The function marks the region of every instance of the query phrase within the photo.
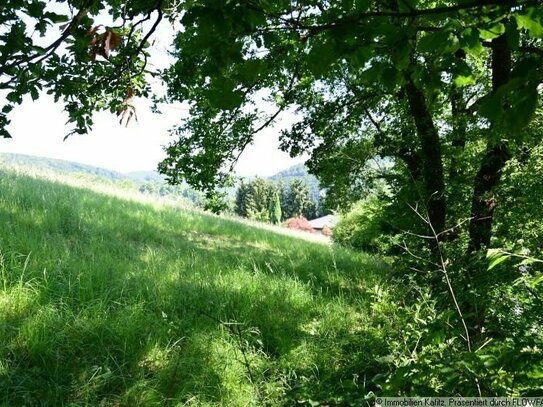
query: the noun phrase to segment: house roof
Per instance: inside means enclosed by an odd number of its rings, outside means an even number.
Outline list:
[[[315,229],[322,229],[326,226],[332,228],[336,225],[337,221],[338,220],[336,216],[332,215],[326,215],[326,216],[315,219],[309,221],[309,224]]]

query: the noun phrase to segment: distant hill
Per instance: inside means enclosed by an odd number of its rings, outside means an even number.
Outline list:
[[[143,171],[131,172],[126,174],[114,171],[83,164],[63,160],[17,154],[0,153],[0,166],[14,166],[37,171],[38,172],[50,172],[62,175],[81,175],[87,177],[93,180],[124,183],[125,187],[132,188],[146,195],[152,195],[166,198],[181,199],[190,205],[199,205],[202,199],[201,195],[185,184],[175,186],[171,186],[166,183],[163,176],[154,171]]]
[[[318,179],[313,175],[309,173],[307,167],[303,164],[297,164],[279,172],[276,174],[268,178],[269,179],[287,184],[293,180],[299,179],[305,182],[308,186],[310,190],[310,195],[314,201],[319,202],[320,200],[320,185]]]
[[[3,163],[21,166],[28,168],[33,168],[66,173],[79,173],[104,178],[111,180],[130,180],[134,181],[138,184],[146,182],[164,182],[164,177],[157,172],[152,170],[144,171],[137,171],[124,173],[74,162],[58,159],[18,154],[4,153],[0,153],[0,164]]]
[[[185,184],[176,188],[167,186],[163,175],[153,170],[123,173],[106,169],[64,160],[33,156],[20,154],[0,153],[0,165],[4,164],[20,166],[27,168],[32,168],[69,174],[82,174],[114,181],[133,181],[142,193],[156,193],[160,195],[179,194],[194,202],[199,200],[199,195]],[[309,186],[311,198],[315,201],[320,202],[320,187],[317,178],[309,173],[304,164],[297,164],[279,172],[272,176],[264,178],[286,184],[295,179],[301,179]],[[225,190],[229,196],[234,197],[236,188],[226,188]],[[255,177],[246,177],[250,179]]]
[[[274,175],[269,178],[272,179],[276,179],[295,178],[312,177],[316,179],[314,176],[309,174],[307,167],[303,164],[296,164],[286,169],[281,171]]]
[[[128,176],[122,173],[88,165],[63,160],[19,154],[0,153],[0,164],[4,164],[20,166],[28,168],[33,168],[65,173],[75,173],[84,174],[111,180],[125,180],[130,179]]]
[[[132,179],[136,181],[146,182],[149,181],[165,181],[165,177],[156,171],[148,170],[150,171],[135,171],[127,173],[126,175]]]

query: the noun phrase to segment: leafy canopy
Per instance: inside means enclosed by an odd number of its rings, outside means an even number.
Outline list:
[[[444,90],[454,84],[475,99],[466,109],[474,123],[496,123],[516,131],[530,121],[538,99],[537,87],[542,79],[543,11],[538,0],[491,0],[483,2],[464,0],[403,0],[399,1],[345,0],[337,1],[315,0],[294,1],[278,0],[189,0],[181,1],[159,0],[67,0],[54,5],[42,0],[6,0],[0,12],[0,88],[7,99],[0,115],[0,133],[6,138],[10,110],[28,93],[35,99],[44,91],[63,101],[75,133],[85,133],[92,125],[92,112],[107,109],[128,121],[136,116],[131,103],[133,96],[150,96],[149,77],[158,77],[166,83],[167,93],[160,101],[189,103],[191,116],[172,131],[176,139],[167,149],[168,156],[159,168],[174,184],[185,178],[192,185],[208,191],[228,179],[233,164],[258,130],[272,123],[286,108],[298,108],[303,118],[282,136],[282,147],[294,155],[304,152],[312,153],[311,169],[324,175],[337,173],[329,183],[340,191],[357,184],[348,174],[357,174],[370,157],[408,155],[419,142],[413,135],[413,125],[405,125],[409,113],[402,93],[408,84],[423,89],[433,113],[445,113]],[[518,53],[511,82],[492,94],[487,65],[493,39],[506,34],[508,46]],[[171,50],[174,62],[164,70],[153,70],[147,49],[159,24],[170,22],[176,31]],[[43,46],[43,36],[60,31],[55,40]],[[349,158],[340,152],[351,151]]]

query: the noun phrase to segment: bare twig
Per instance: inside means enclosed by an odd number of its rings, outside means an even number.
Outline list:
[[[408,204],[413,211],[427,224],[431,232],[436,243],[436,248],[439,259],[439,267],[445,278],[446,283],[457,313],[459,317],[465,333],[464,339],[467,346],[468,352],[472,352],[471,340],[468,327],[459,304],[448,273],[447,264],[444,258],[438,233],[434,229],[433,225],[428,216],[424,216],[414,207]],[[482,394],[478,379],[475,379],[477,390],[481,398]]]
[[[287,106],[287,101],[290,97],[294,89],[294,86],[298,77],[299,71],[299,62],[295,67],[295,68],[284,96],[284,101],[280,107],[262,124],[258,128],[254,129],[246,139],[244,143],[239,150],[236,157],[233,160],[230,165],[230,172],[232,172],[235,166],[239,160],[243,152],[248,145],[253,141],[253,137],[261,131],[271,125],[280,114],[284,111]]]

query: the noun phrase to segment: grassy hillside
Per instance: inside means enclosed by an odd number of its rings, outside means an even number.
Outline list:
[[[153,171],[142,171],[125,174],[105,169],[68,161],[17,154],[0,153],[0,169],[10,170],[27,174],[38,174],[47,178],[71,180],[78,184],[83,184],[95,190],[98,184],[109,189],[114,188],[118,190],[122,189],[126,192],[130,191],[147,195],[176,201],[186,206],[200,206],[202,199],[201,195],[186,184],[173,186],[167,184],[161,175]]]
[[[135,171],[124,174],[119,172],[69,161],[21,154],[0,153],[0,168],[11,168],[22,169],[26,172],[48,173],[55,175],[75,177],[95,183],[106,182],[133,189],[148,194],[173,198],[181,198],[189,205],[201,206],[202,195],[186,184],[171,186],[166,183],[164,176],[153,170],[145,171]],[[317,203],[320,199],[320,189],[318,181],[313,175],[308,174],[307,169],[302,163],[288,168],[268,178],[274,181],[282,182],[286,184],[295,179],[301,179],[308,185],[312,199]],[[236,193],[236,188],[229,187],[223,189],[232,200]]]
[[[332,390],[343,382],[363,395],[373,389],[365,380],[378,373],[372,361],[385,351],[385,338],[371,328],[373,308],[369,307],[384,267],[366,256],[253,228],[233,221],[135,202],[77,188],[0,171],[0,362],[0,405],[143,406],[180,405],[292,405],[292,400],[305,401]]]

